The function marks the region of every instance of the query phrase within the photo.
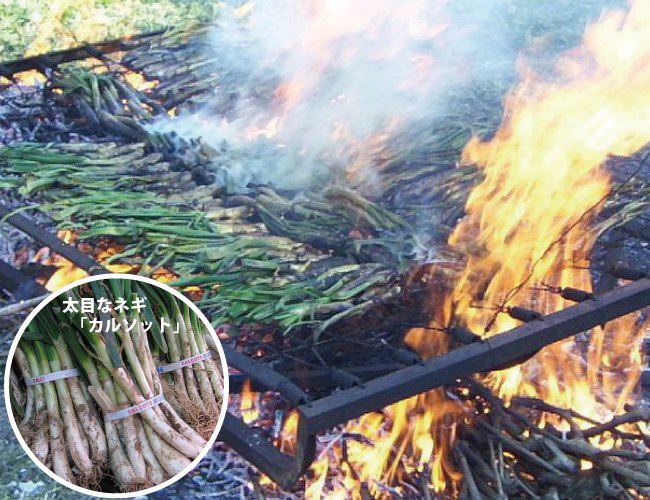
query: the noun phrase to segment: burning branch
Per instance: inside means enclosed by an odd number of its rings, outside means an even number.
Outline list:
[[[461,384],[469,391],[453,390],[454,394],[463,401],[471,401],[475,411],[470,420],[471,424],[462,426],[459,442],[455,445],[466,459],[468,469],[481,493],[491,498],[499,492],[509,495],[528,495],[537,499],[553,493],[565,499],[580,494],[588,498],[606,491],[608,495],[619,495],[626,491],[640,498],[650,493],[650,477],[646,465],[650,455],[647,450],[648,435],[644,433],[643,426],[650,415],[647,408],[629,408],[627,413],[617,416],[608,422],[599,423],[590,418],[533,398],[515,398],[509,406],[492,394],[491,390],[475,380],[466,380]],[[492,466],[485,462],[484,456],[492,456]],[[473,486],[468,483],[466,487],[470,492]]]

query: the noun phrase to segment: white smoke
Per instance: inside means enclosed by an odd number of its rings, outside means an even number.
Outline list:
[[[216,69],[222,81],[218,96],[230,89],[236,91],[237,97],[229,109],[217,112],[213,106],[191,116],[183,116],[157,127],[200,136],[215,148],[227,144],[230,152],[222,158],[223,165],[238,182],[271,181],[285,187],[302,187],[333,170],[349,168],[350,163],[372,163],[372,149],[386,137],[441,115],[447,111],[448,92],[479,78],[500,78],[511,69],[515,54],[500,16],[508,0],[269,0],[234,8],[225,8],[211,38],[211,45],[217,60]]]

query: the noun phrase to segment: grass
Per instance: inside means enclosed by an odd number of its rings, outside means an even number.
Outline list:
[[[97,41],[160,28],[210,20],[216,16],[221,3],[217,0],[0,0],[0,62],[72,46],[82,42]],[[567,46],[576,42],[587,19],[595,17],[603,8],[626,4],[625,0],[584,0],[577,2],[570,0],[493,0],[495,9],[502,13],[505,31],[511,34],[515,46],[520,47],[528,44],[535,37],[541,34],[549,35],[563,41],[560,45]],[[477,0],[462,0],[457,4],[461,9],[476,10]]]
[[[120,37],[130,34],[151,31],[159,28],[209,20],[216,15],[219,3],[215,0],[0,0],[0,61],[5,61],[29,55],[43,53],[76,45],[81,42],[91,42]]]

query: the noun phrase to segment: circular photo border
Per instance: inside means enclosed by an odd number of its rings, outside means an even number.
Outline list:
[[[4,387],[5,404],[9,421],[13,431],[21,446],[33,462],[52,479],[76,492],[100,498],[134,498],[154,493],[171,485],[184,477],[197,466],[212,448],[216,441],[224,421],[228,406],[229,394],[229,375],[225,355],[220,342],[214,328],[208,319],[193,302],[177,290],[166,284],[147,277],[131,274],[107,273],[83,278],[54,291],[34,308],[21,325],[14,338],[7,357],[7,361],[4,373]],[[47,304],[65,292],[84,284],[105,279],[128,279],[147,283],[161,288],[187,304],[191,309],[206,325],[209,333],[217,340],[216,344],[223,373],[224,393],[219,416],[213,434],[200,454],[181,472],[159,484],[145,489],[132,492],[117,493],[95,491],[74,484],[60,477],[38,460],[23,438],[16,423],[11,407],[10,394],[10,372],[14,355],[20,339],[30,323]]]

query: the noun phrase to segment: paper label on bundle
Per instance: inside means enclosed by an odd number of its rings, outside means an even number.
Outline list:
[[[148,409],[150,409],[160,404],[165,400],[163,394],[160,394],[139,404],[113,412],[104,415],[104,421],[112,421],[122,419],[142,412]]]
[[[48,382],[72,377],[76,377],[80,375],[79,371],[75,368],[71,368],[34,377],[25,380],[26,386],[31,386]]]
[[[158,373],[165,373],[179,369],[199,362],[205,360],[212,358],[212,354],[209,350],[208,352],[204,353],[188,358],[169,364],[157,367],[156,369]]]

